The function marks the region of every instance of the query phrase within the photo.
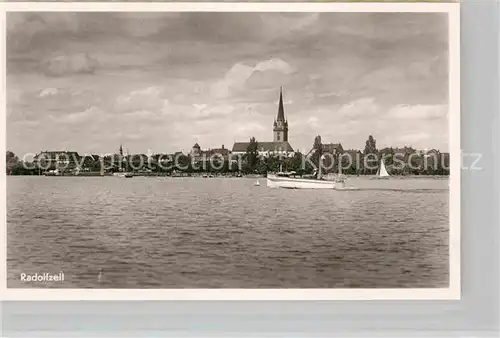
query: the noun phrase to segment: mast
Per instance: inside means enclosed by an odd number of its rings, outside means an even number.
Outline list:
[[[322,170],[322,161],[323,157],[321,154],[319,158],[318,169],[318,174],[317,179],[321,179],[322,172],[321,168]]]
[[[339,179],[342,174],[342,169],[341,154],[339,154],[338,157],[338,173]]]

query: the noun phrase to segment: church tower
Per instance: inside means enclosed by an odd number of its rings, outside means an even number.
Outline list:
[[[278,114],[277,118],[274,122],[273,135],[274,133],[274,142],[283,142],[288,141],[288,123],[285,118],[284,115],[284,111],[282,93],[282,86],[280,89],[279,105],[278,110]]]

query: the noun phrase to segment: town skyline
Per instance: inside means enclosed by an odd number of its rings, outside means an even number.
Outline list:
[[[378,148],[411,146],[417,149],[435,149],[448,152],[448,48],[446,15],[435,13],[265,13],[7,13],[7,148],[17,154],[47,150],[63,150],[102,154],[115,153],[121,144],[132,153],[159,153],[188,152],[196,142],[204,149],[225,147],[231,149],[234,142],[247,141],[252,137],[262,141],[272,139],[272,125],[277,113],[279,89],[283,85],[285,113],[289,123],[289,141],[293,148],[305,151],[311,148],[315,135],[321,135],[324,143],[341,143],[345,149],[363,149],[368,135],[374,135]]]

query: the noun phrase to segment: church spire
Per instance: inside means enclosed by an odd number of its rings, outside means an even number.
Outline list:
[[[286,120],[285,119],[283,102],[282,87],[280,87],[280,94],[279,101],[278,114],[277,118],[274,122],[274,126],[273,130],[274,136],[274,142],[284,142],[288,141],[288,124]]]
[[[283,102],[282,93],[282,87],[281,85],[280,90],[279,104],[277,120],[278,121],[284,122],[285,121],[284,112]]]

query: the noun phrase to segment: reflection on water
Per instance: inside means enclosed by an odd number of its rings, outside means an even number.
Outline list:
[[[366,190],[348,191],[268,189],[263,179],[260,187],[251,179],[153,178],[137,177],[130,179],[107,177],[8,177],[7,194],[8,287],[123,288],[337,288],[448,287],[448,180],[423,179],[370,181],[365,178],[350,178],[349,184]],[[39,273],[64,271],[65,281],[61,283],[28,284],[20,281],[20,273]]]

